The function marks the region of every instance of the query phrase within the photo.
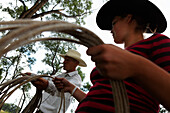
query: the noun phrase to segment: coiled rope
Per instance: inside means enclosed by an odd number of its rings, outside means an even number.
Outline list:
[[[89,48],[90,47],[96,46],[104,43],[98,36],[89,30],[83,27],[70,23],[62,21],[55,21],[57,20],[43,22],[43,21],[23,20],[17,20],[13,21],[4,21],[0,22],[1,27],[0,30],[2,32],[7,30],[11,31],[6,35],[0,39],[0,57],[11,50],[15,49],[18,47],[34,42],[38,41],[51,40],[61,40],[75,43],[83,45]],[[124,82],[120,80],[110,80],[111,85],[112,87],[115,110],[116,113],[130,113],[129,103],[125,86]],[[72,36],[77,39],[74,39],[58,38],[52,37],[36,38],[34,37],[46,31],[50,31],[63,33],[68,34]]]

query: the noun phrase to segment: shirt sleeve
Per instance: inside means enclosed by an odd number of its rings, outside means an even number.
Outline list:
[[[48,86],[45,90],[45,92],[46,92],[53,96],[56,95],[56,96],[60,96],[60,93],[55,86],[55,85],[52,80],[51,78],[49,79],[48,80],[49,83]],[[69,82],[75,85],[80,88],[81,86],[81,82],[82,84],[81,78],[79,74],[75,74],[74,76],[69,77],[65,77]],[[61,77],[60,75],[59,77]],[[70,97],[69,95],[68,97]]]
[[[154,41],[151,53],[151,60],[158,65],[167,71],[170,72],[170,39],[167,37],[163,35],[159,34],[158,36],[159,36],[155,42]]]
[[[45,90],[45,92],[46,92],[53,96],[55,95],[59,96],[60,94],[60,93],[55,86],[55,85],[52,80],[52,78],[48,78],[44,77],[44,79],[48,80],[48,86]]]
[[[45,89],[45,93],[46,92],[52,95],[53,97],[56,93],[56,95],[59,95],[59,92],[52,81],[48,81],[48,83],[49,83],[47,88]]]

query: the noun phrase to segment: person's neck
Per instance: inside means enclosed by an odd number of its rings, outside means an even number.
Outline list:
[[[73,70],[66,70],[66,73],[69,73],[75,71],[75,69]]]
[[[124,47],[126,48],[144,39],[143,34],[132,34],[134,35],[129,35],[129,37],[125,38],[128,40],[125,40],[125,44]]]

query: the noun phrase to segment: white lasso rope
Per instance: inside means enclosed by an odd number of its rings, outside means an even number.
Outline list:
[[[8,21],[0,22],[1,27],[0,30],[1,31],[11,30],[8,34],[0,39],[0,57],[4,54],[11,50],[16,49],[16,48],[33,42],[47,40],[62,40],[76,43],[81,44],[87,47],[98,46],[96,45],[104,44],[104,43],[97,35],[85,28],[71,23],[60,21],[48,21],[44,22],[42,21],[22,20],[17,20],[13,21]],[[123,81],[111,80],[110,82],[112,87],[112,91],[114,92],[113,96],[115,105],[115,112],[118,113],[130,113],[129,103],[126,90],[125,85]],[[36,39],[32,37],[34,37],[37,35],[42,33],[46,31],[52,31],[68,34],[76,38],[76,40],[71,39],[59,38],[49,37]]]

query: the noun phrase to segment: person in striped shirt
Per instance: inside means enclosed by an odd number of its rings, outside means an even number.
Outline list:
[[[110,0],[102,6],[97,15],[96,21],[99,28],[103,30],[110,30],[113,35],[114,41],[116,43],[124,43],[125,49],[120,48],[110,44],[105,44],[89,48],[87,51],[87,53],[95,63],[97,68],[94,68],[91,73],[90,78],[93,85],[90,89],[88,93],[86,94],[79,89],[74,90],[74,93],[72,92],[75,86],[71,84],[66,80],[62,78],[61,79],[55,78],[54,82],[57,88],[64,88],[65,91],[72,93],[75,98],[80,102],[77,108],[76,113],[115,113],[113,95],[109,81],[110,79],[117,80],[124,80],[130,104],[130,113],[159,113],[159,104],[161,103],[166,109],[170,110],[170,74],[169,76],[170,68],[170,40],[166,35],[160,34],[166,30],[167,24],[166,20],[160,9],[148,0]],[[154,33],[149,38],[145,39],[142,33]]]

